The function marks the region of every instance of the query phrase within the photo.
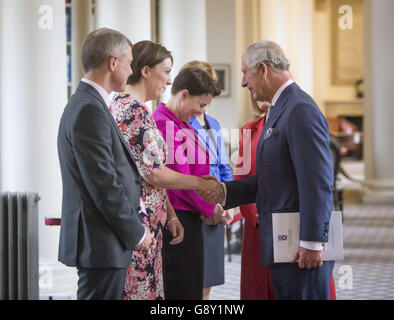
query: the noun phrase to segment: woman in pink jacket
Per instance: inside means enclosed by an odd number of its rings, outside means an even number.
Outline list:
[[[189,68],[181,71],[174,80],[171,92],[172,96],[166,105],[161,103],[153,114],[154,119],[168,146],[168,157],[166,166],[175,171],[188,175],[201,177],[209,174],[209,154],[204,144],[199,141],[196,131],[187,123],[193,116],[204,113],[214,97],[220,94],[216,82],[209,77],[207,73],[199,68]],[[163,234],[163,274],[164,288],[166,299],[202,299],[203,285],[203,250],[201,216],[207,218],[211,217],[214,211],[222,210],[221,206],[208,204],[193,190],[167,190],[168,197],[184,229],[184,242],[170,247],[171,234],[165,230]],[[214,224],[219,223],[211,218],[206,223]]]

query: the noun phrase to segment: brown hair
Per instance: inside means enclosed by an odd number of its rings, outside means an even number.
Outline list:
[[[214,81],[217,81],[217,75],[212,65],[207,62],[197,60],[193,60],[184,65],[181,69],[181,71],[187,68],[189,68],[196,67],[201,69],[207,73]]]
[[[88,72],[92,70],[96,69],[106,62],[109,57],[113,56],[117,56],[119,57],[127,53],[128,47],[132,48],[132,44],[130,40],[124,35],[118,31],[107,28],[101,28],[89,33],[83,45],[82,50],[82,64],[85,72]]]
[[[147,66],[151,68],[160,63],[168,58],[170,58],[173,64],[173,58],[171,52],[161,45],[148,40],[144,40],[137,43],[133,46],[132,50],[133,60],[131,66],[133,73],[128,79],[127,84],[134,84],[140,81],[142,76],[141,71],[144,66]]]
[[[186,89],[191,96],[197,96],[210,94],[214,97],[220,95],[221,91],[218,87],[217,82],[212,79],[205,71],[200,68],[196,67],[182,69],[174,80],[171,90],[171,94],[174,95],[180,91]]]

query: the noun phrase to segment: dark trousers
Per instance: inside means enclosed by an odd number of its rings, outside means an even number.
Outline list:
[[[270,272],[274,289],[274,293],[275,299],[308,300],[330,300],[330,281],[332,274],[334,265],[334,261],[324,261],[323,266],[309,269],[300,269],[297,262],[295,263],[278,263],[270,266]]]
[[[126,268],[121,269],[87,268],[78,268],[78,274],[79,278],[78,283],[77,300],[121,300],[123,293],[126,275]]]
[[[202,230],[200,213],[176,210],[177,216],[184,229],[184,239],[182,243],[175,245],[168,244],[172,239],[171,233],[167,230],[163,229],[163,247],[162,251],[163,267],[163,278],[165,297],[166,300],[201,300],[203,288],[203,249]]]

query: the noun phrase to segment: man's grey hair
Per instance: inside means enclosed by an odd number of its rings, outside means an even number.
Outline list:
[[[276,43],[272,41],[266,40],[261,41],[253,44],[248,47],[245,54],[246,58],[246,63],[247,67],[257,70],[261,62],[263,62],[271,66],[271,67],[275,72],[280,73],[285,71],[289,71],[290,67],[290,63],[280,46]]]
[[[118,31],[107,28],[100,28],[90,33],[87,37],[82,48],[82,63],[85,73],[100,67],[109,57],[115,56],[120,57],[128,53],[128,49],[132,47],[131,41],[124,35]]]

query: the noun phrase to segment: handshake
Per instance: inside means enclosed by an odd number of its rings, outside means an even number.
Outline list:
[[[223,185],[213,176],[203,176],[200,180],[200,185],[196,192],[207,202],[212,204],[216,204],[213,214],[208,218],[202,217],[203,222],[208,225],[224,224],[228,225],[233,219],[233,210],[224,210],[220,204],[225,200],[225,193]]]
[[[215,178],[215,177],[207,175],[209,176],[202,176],[200,180],[200,184],[197,190],[195,191],[207,202],[213,204],[222,203],[225,199],[225,193],[223,185]]]

